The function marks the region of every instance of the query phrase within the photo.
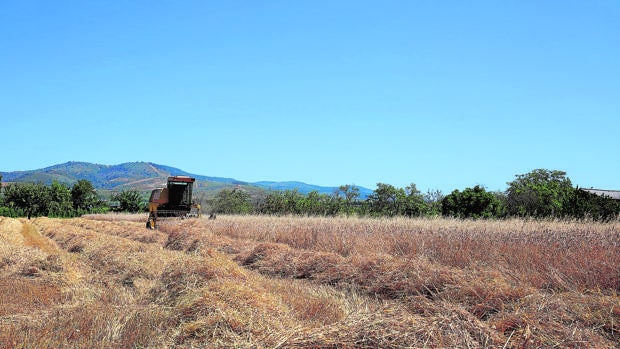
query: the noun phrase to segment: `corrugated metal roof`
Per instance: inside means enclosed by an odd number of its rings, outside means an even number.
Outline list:
[[[587,189],[581,188],[582,190],[601,196],[606,196],[616,200],[620,200],[620,191],[618,190],[613,190],[593,189]]]

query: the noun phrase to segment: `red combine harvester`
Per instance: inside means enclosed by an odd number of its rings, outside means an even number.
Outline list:
[[[200,205],[196,204],[192,201],[192,189],[195,178],[184,176],[170,176],[167,181],[167,187],[154,189],[151,194],[149,201],[149,216],[145,227],[151,229],[156,229],[159,218],[177,217],[175,218],[198,217],[200,214]]]

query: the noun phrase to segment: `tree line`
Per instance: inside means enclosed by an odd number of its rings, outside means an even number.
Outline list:
[[[11,217],[32,217],[43,216],[68,218],[90,213],[105,213],[111,209],[108,203],[100,199],[98,194],[90,181],[86,180],[80,180],[71,187],[63,183],[55,181],[49,186],[39,183],[13,183],[3,187],[0,193],[0,216]],[[130,190],[115,194],[111,199],[120,203],[119,209],[136,213],[144,207],[141,196],[137,191]],[[0,175],[0,183],[2,178]]]
[[[323,216],[351,215],[377,217],[401,217],[440,216],[477,219],[486,218],[528,217],[537,218],[564,218],[589,219],[605,221],[620,218],[620,201],[596,195],[573,186],[571,181],[563,171],[542,169],[537,169],[528,173],[517,175],[515,179],[508,183],[508,189],[503,192],[491,192],[479,185],[462,190],[455,190],[446,196],[439,191],[420,192],[413,183],[404,188],[398,188],[390,184],[378,183],[376,189],[365,199],[360,199],[359,189],[353,185],[342,185],[332,194],[324,194],[314,191],[307,194],[302,194],[296,190],[276,191],[257,198],[240,188],[222,190],[208,202],[212,213],[237,214],[300,215]]]
[[[241,188],[223,189],[212,198],[201,203],[208,212],[216,214],[261,214],[270,215],[347,216],[390,217],[402,216],[407,217],[440,216],[477,219],[514,217],[591,219],[604,221],[620,218],[620,201],[596,195],[574,186],[564,171],[537,169],[525,174],[516,175],[505,192],[491,192],[479,185],[462,190],[455,190],[446,196],[438,190],[421,193],[413,183],[401,189],[389,184],[378,183],[376,189],[367,198],[361,199],[359,188],[353,185],[342,185],[331,194],[320,193],[316,191],[304,194],[296,190],[275,191],[253,196]],[[100,200],[92,184],[86,180],[80,180],[70,188],[64,184],[55,182],[50,186],[31,183],[10,184],[3,188],[0,197],[0,216],[36,216],[73,217],[88,213],[98,213],[110,211],[109,204]],[[143,196],[136,190],[126,190],[112,196],[112,200],[118,203],[117,210],[132,212],[145,211],[146,204]]]

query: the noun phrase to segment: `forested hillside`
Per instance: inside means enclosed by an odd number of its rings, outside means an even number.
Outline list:
[[[267,190],[291,190],[295,189],[304,194],[314,191],[321,193],[331,194],[337,188],[320,186],[294,181],[284,182],[264,181],[253,183],[242,181],[232,178],[209,176],[191,173],[174,167],[147,162],[134,162],[115,165],[105,165],[82,162],[69,162],[35,170],[8,172],[0,172],[4,182],[37,183],[48,185],[57,182],[71,186],[81,180],[89,180],[97,190],[117,192],[123,190],[136,190],[145,192],[159,186],[165,185],[167,176],[182,175],[196,178],[195,190],[200,195],[207,197],[213,196],[215,192],[225,188],[243,188],[247,191],[255,194]],[[373,191],[369,189],[360,187],[362,196],[365,197]]]

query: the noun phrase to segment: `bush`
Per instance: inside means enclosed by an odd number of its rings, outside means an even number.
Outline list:
[[[608,197],[603,197],[586,191],[579,188],[575,188],[564,204],[565,215],[580,219],[587,219],[585,218],[604,221],[608,221],[612,219],[616,219],[620,217],[620,201],[614,200]]]
[[[7,217],[15,218],[19,217],[24,216],[24,212],[23,210],[5,206],[0,206],[0,216]]]
[[[130,212],[134,213],[143,210],[145,206],[140,194],[137,190],[124,190],[119,193],[112,196],[112,200],[119,202],[121,211]]]
[[[455,190],[449,195],[442,200],[442,214],[445,216],[451,216],[461,218],[488,218],[504,216],[505,206],[499,196],[493,193],[488,192],[482,187],[477,185],[473,188],[467,188],[462,192]]]
[[[225,189],[220,191],[211,202],[213,213],[230,214],[248,214],[253,213],[254,209],[250,201],[251,199],[250,195],[246,191],[235,188],[236,189],[229,190]]]

